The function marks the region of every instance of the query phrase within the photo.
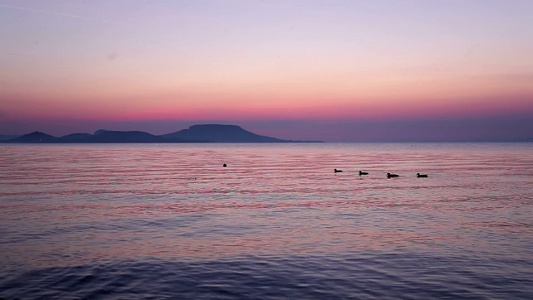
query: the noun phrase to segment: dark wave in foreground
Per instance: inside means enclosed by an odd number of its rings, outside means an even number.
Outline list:
[[[474,257],[436,257],[423,254],[361,253],[341,256],[281,257],[268,257],[246,256],[211,261],[191,262],[169,261],[159,259],[112,261],[88,265],[36,269],[18,273],[0,280],[0,297],[7,299],[349,299],[533,299],[533,278],[531,274],[533,262],[513,259],[491,259]]]

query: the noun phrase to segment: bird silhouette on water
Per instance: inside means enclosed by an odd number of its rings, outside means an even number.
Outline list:
[[[390,173],[387,173],[387,178],[392,178],[399,177],[399,175]]]
[[[359,172],[360,177],[362,175],[368,175],[369,173],[368,172],[360,171]]]
[[[224,162],[223,167],[227,167],[227,163],[226,165]]]
[[[429,176],[427,174],[423,174],[417,173],[416,176],[417,174],[417,178],[426,178]]]
[[[334,173],[344,172],[342,170],[334,169]]]

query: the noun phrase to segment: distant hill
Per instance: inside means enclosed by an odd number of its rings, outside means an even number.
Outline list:
[[[140,131],[112,131],[100,129],[93,134],[85,133],[75,133],[59,137],[55,137],[38,131],[8,140],[0,141],[6,143],[173,143],[196,142],[255,143],[271,143],[296,142],[298,141],[285,140],[259,135],[248,131],[238,126],[234,125],[204,124],[206,125],[195,125],[183,130],[163,135],[154,135]]]
[[[98,130],[91,136],[87,137],[85,142],[92,143],[158,143],[167,142],[164,138],[140,131],[116,131]]]
[[[54,142],[58,139],[55,137],[42,132],[36,131],[31,133],[27,134],[11,139],[3,141],[3,142],[24,143],[47,143]]]
[[[59,138],[54,142],[61,143],[163,143],[168,141],[158,136],[153,135],[145,132],[139,131],[112,131],[100,129],[93,134],[83,133],[78,133],[70,134]]]
[[[168,134],[161,136],[167,139],[173,139],[178,138],[201,142],[215,142],[238,143],[268,143],[291,142],[290,140],[285,140],[259,135],[248,131],[238,126],[234,125],[206,124],[202,125],[195,125],[191,126],[187,129],[181,130],[177,132]]]

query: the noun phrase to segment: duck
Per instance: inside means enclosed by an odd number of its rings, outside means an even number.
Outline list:
[[[429,176],[427,174],[423,174],[417,173],[416,176],[417,174],[417,178],[426,178]]]
[[[368,172],[360,171],[359,172],[360,177],[362,175],[368,175],[369,173]]]
[[[227,164],[225,163],[224,162],[223,167],[227,167]]]
[[[399,177],[399,175],[390,173],[387,173],[387,178],[390,178]]]
[[[334,169],[334,173],[344,172],[342,170]]]

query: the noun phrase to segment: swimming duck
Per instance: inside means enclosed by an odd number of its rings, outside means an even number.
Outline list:
[[[334,173],[343,172],[342,170],[334,169]]]
[[[224,162],[223,167],[227,167],[227,163],[226,165]]]
[[[429,176],[427,174],[423,174],[417,173],[416,176],[417,174],[417,178],[426,178]]]
[[[390,173],[387,173],[387,178],[390,178],[399,177],[399,175]]]
[[[359,172],[360,177],[362,175],[367,175],[370,173],[366,172],[360,171]]]

